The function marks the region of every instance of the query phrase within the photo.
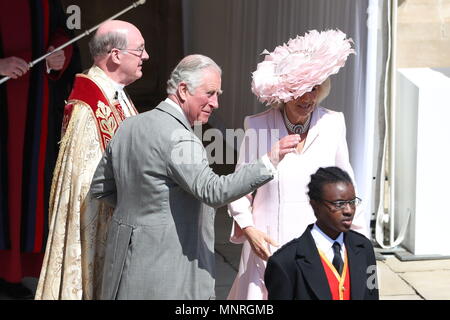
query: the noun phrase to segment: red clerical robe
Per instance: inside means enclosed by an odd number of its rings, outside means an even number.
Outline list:
[[[91,199],[88,193],[94,172],[107,145],[122,122],[125,118],[125,113],[117,99],[115,83],[98,67],[94,65],[87,73],[77,75],[65,109],[63,125],[63,131],[59,154],[55,168],[50,198],[49,223],[49,233],[43,265],[36,293],[35,299],[68,299],[73,300],[98,298],[102,278],[103,262],[107,225],[112,209],[95,199]],[[135,115],[137,111],[129,98],[131,104],[126,114]]]
[[[20,282],[23,277],[28,276],[38,277],[40,271],[48,226],[48,200],[52,174],[57,154],[57,144],[59,140],[63,106],[72,82],[73,75],[79,71],[79,60],[72,59],[73,47],[68,45],[65,50],[65,63],[63,69],[58,72],[47,73],[45,61],[40,62],[20,78],[10,80],[0,86],[0,277],[9,282]],[[0,1],[0,59],[15,56],[29,62],[45,54],[50,46],[57,47],[70,39],[69,32],[65,25],[65,15],[59,3],[54,0],[17,0],[13,1]]]

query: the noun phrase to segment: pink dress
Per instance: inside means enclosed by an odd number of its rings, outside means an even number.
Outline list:
[[[273,239],[278,242],[280,246],[301,235],[309,224],[314,223],[316,219],[307,197],[307,185],[310,180],[310,176],[320,167],[337,166],[347,171],[354,181],[354,174],[349,161],[345,123],[343,113],[332,111],[319,106],[313,111],[310,128],[301,154],[293,153],[287,154],[277,167],[277,173],[274,179],[257,190],[256,194],[250,194],[229,204],[227,213],[235,219],[231,232],[230,241],[234,243],[243,243],[239,269],[227,299],[252,300],[267,299],[267,291],[264,284],[264,273],[267,263],[254,254],[249,243],[242,232],[242,228],[253,226],[269,235]],[[236,171],[244,163],[250,162],[268,152],[272,144],[288,134],[284,124],[281,110],[272,108],[266,111],[246,118],[244,124],[246,135],[242,144]],[[369,237],[368,225],[361,210],[357,210],[353,223],[352,229]],[[276,251],[277,247],[270,247],[270,253]]]

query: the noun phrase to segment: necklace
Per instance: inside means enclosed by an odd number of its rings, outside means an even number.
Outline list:
[[[295,125],[290,122],[285,111],[283,111],[283,115],[285,124],[288,130],[296,134],[302,134],[308,131],[309,129],[311,118],[311,114],[308,118],[304,124],[297,124]]]

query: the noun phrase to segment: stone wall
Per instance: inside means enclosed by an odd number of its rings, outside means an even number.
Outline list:
[[[401,68],[424,67],[450,67],[450,0],[399,0],[398,4],[397,29],[397,67]]]

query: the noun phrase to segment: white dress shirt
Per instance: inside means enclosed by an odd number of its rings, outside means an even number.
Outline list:
[[[344,256],[345,258],[345,248],[343,236],[342,231],[339,235],[335,240],[332,239],[328,236],[318,227],[316,223],[315,223],[311,231],[311,235],[312,235],[315,242],[317,248],[323,253],[324,253],[329,262],[332,262],[334,257],[334,252],[332,246],[335,241],[336,241],[340,244],[341,248],[340,252],[341,254],[342,261],[345,261]]]
[[[170,98],[166,98],[164,102],[168,103],[170,105],[176,109],[183,117],[186,121],[186,122],[190,124],[190,121],[188,119],[186,115],[180,106],[172,100]]]
[[[124,90],[125,86],[115,82],[111,80],[116,91],[117,96],[116,97],[120,104],[124,112],[126,118],[131,116],[131,112],[132,106]]]

